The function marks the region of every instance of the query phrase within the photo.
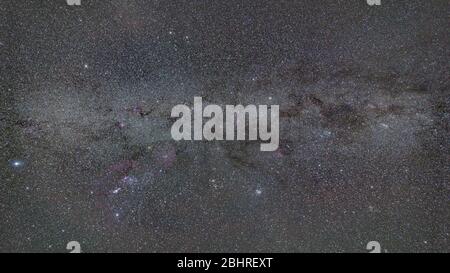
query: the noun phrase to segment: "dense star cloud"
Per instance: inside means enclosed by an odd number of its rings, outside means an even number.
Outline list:
[[[1,252],[67,252],[66,243],[77,240],[85,252],[211,252],[323,252],[338,251],[365,252],[368,241],[377,241],[389,252],[449,251],[450,187],[450,123],[448,0],[382,1],[382,6],[370,6],[364,1],[234,1],[82,0],[82,6],[68,6],[65,1],[4,0],[0,4],[0,174]],[[280,105],[280,148],[273,152],[260,152],[260,141],[174,141],[170,134],[173,119],[170,115],[173,105],[184,104],[191,106],[195,96],[201,96],[205,104]]]

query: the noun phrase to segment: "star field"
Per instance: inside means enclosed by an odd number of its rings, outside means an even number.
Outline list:
[[[382,6],[370,6],[364,1],[236,1],[82,0],[82,6],[69,6],[63,1],[21,1],[5,0],[0,2],[0,215],[0,252],[67,252],[66,243],[77,240],[84,252],[366,252],[367,242],[378,241],[387,252],[449,252],[450,186],[450,122],[448,0],[382,1]],[[170,134],[172,107],[178,104],[192,105],[194,96],[201,96],[206,104],[276,104],[280,106],[280,148],[274,152],[260,152],[260,143],[252,141],[173,141]]]

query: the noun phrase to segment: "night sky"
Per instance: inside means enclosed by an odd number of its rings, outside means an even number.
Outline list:
[[[65,0],[0,0],[0,252],[65,252],[68,241],[79,241],[83,252],[365,252],[368,241],[378,241],[386,252],[450,252],[450,175],[449,0],[382,0],[382,6],[369,6],[365,0],[292,0],[207,0],[190,1],[150,0],[82,0],[81,6],[68,6]],[[193,105],[194,96],[202,96],[205,104],[275,104],[280,106],[280,148],[274,152],[260,152],[260,141],[174,141],[170,135],[172,107],[178,104]]]

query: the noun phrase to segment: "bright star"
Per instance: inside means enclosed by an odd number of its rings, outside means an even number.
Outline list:
[[[23,166],[24,164],[24,162],[20,160],[14,160],[12,161],[11,162],[11,166],[15,168],[18,168]]]

